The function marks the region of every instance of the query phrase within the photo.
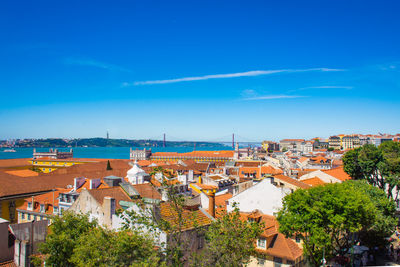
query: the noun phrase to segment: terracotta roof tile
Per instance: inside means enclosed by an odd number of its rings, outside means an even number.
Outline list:
[[[0,267],[17,267],[17,266],[14,262],[13,260],[9,261],[8,261],[0,263]]]
[[[256,252],[272,256],[279,257],[289,259],[287,260],[295,261],[301,257],[303,253],[302,249],[292,240],[286,237],[282,234],[278,232],[279,225],[275,217],[270,215],[262,214],[261,213],[260,217],[265,226],[263,232],[260,236],[267,239],[267,249],[256,248]],[[247,220],[251,214],[247,213],[240,213],[242,220]]]
[[[17,208],[19,209],[28,211],[28,206],[28,202],[32,202],[32,199],[34,202],[34,206],[33,204],[32,210],[29,210],[30,211],[40,213],[44,213],[50,215],[54,214],[53,213],[53,208],[54,206],[58,206],[59,200],[58,198],[60,193],[66,193],[71,191],[71,189],[59,188],[54,191],[55,192],[50,192],[32,197],[26,198],[24,200],[24,204],[21,206]],[[44,204],[45,206],[45,212],[41,212],[40,209],[40,204]]]
[[[239,176],[240,178],[244,178],[245,176],[245,174],[255,174],[256,178],[260,178],[260,171],[261,169],[261,174],[268,174],[272,175],[281,174],[284,172],[281,169],[272,167],[273,166],[262,166],[260,167],[240,167],[239,170]]]
[[[323,172],[336,178],[342,181],[350,180],[352,178],[343,170],[343,166],[340,167],[328,170],[323,170]]]
[[[15,170],[5,171],[5,173],[6,173],[17,176],[22,177],[38,176],[39,174],[39,173],[28,169],[24,169],[22,170]]]
[[[221,206],[226,208],[226,200],[231,199],[233,195],[231,193],[228,193],[224,194],[215,196],[215,204],[217,207]]]
[[[1,159],[0,162],[0,168],[6,168],[15,167],[26,166],[31,165],[29,161],[30,160],[32,160],[29,158],[21,158],[17,159]]]
[[[89,193],[95,198],[98,203],[102,205],[103,203],[104,197],[111,197],[115,199],[116,205],[116,209],[122,208],[121,207],[118,201],[132,201],[130,197],[126,194],[122,188],[118,186],[114,187],[100,189],[96,189],[88,190]]]
[[[317,177],[313,177],[311,178],[307,178],[309,179],[302,180],[302,182],[311,186],[315,186],[322,185],[326,184],[319,178]]]
[[[130,160],[110,160],[112,170],[106,170],[107,164],[107,160],[99,162],[82,164],[56,170],[56,171],[46,174],[40,174],[39,176],[27,177],[21,177],[13,175],[0,171],[0,198],[3,197],[24,194],[29,194],[48,191],[57,188],[65,188],[69,185],[74,185],[74,178],[78,177],[97,178],[102,178],[110,175],[114,175],[120,177],[125,177],[127,172],[132,167],[128,164]]]
[[[156,152],[152,154],[152,157],[228,157],[232,158],[234,154],[234,151],[226,150],[223,150],[219,151],[196,151],[184,153],[170,152]]]
[[[306,140],[304,139],[284,139],[279,142],[303,142]]]
[[[282,181],[286,182],[295,186],[299,188],[306,189],[310,187],[311,186],[302,182],[284,175],[280,174],[281,175],[274,175],[274,178],[276,178]]]
[[[149,183],[144,183],[146,184],[137,184],[132,186],[138,191],[138,192],[142,198],[158,199],[161,200],[161,196],[159,192]]]
[[[200,210],[195,210],[193,211],[184,209],[182,215],[182,220],[183,222],[182,229],[186,230],[191,229],[196,226],[202,226],[211,224],[211,219],[207,216]],[[160,204],[160,212],[162,219],[170,223],[171,227],[176,227],[179,223],[177,213],[171,204],[172,203],[165,202]]]

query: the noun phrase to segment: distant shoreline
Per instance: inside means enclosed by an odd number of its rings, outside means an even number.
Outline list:
[[[9,147],[18,148],[58,148],[93,147],[141,147],[145,148],[162,147],[205,147],[226,146],[222,143],[214,142],[192,141],[169,141],[155,140],[141,140],[119,139],[95,138],[64,139],[60,138],[48,138],[44,139],[24,139],[18,140],[12,145],[1,144],[3,148]]]

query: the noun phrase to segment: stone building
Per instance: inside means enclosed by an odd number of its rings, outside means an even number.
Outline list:
[[[72,158],[73,156],[73,149],[71,148],[69,152],[64,152],[60,151],[57,149],[50,149],[49,152],[38,152],[37,153],[36,148],[34,148],[33,153],[33,159],[45,158],[58,159],[63,159]]]
[[[152,153],[151,149],[147,149],[145,148],[142,150],[138,150],[140,149],[133,150],[131,147],[130,150],[130,159],[136,161],[143,160],[147,160],[151,158]]]

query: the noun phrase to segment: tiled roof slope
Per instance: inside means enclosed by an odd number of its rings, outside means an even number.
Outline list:
[[[22,170],[13,170],[5,171],[5,173],[6,173],[17,176],[22,177],[38,176],[39,174],[39,173],[28,169],[24,169]]]
[[[191,152],[184,153],[170,152],[159,152],[153,153],[152,157],[153,156],[158,156],[171,157],[171,156],[175,157],[179,156],[184,157],[186,156],[191,157],[233,157],[234,153],[234,151],[195,151]]]
[[[69,185],[74,185],[74,176],[68,175],[42,175],[31,177],[20,177],[8,174],[0,171],[0,198],[2,197],[34,193],[49,191],[56,188],[65,188]]]
[[[138,191],[139,195],[143,198],[157,199],[161,200],[161,195],[150,183],[147,183],[143,184],[137,184],[132,186]]]
[[[117,209],[121,208],[119,201],[132,201],[130,197],[126,194],[122,188],[118,186],[114,187],[100,189],[96,189],[88,190],[90,194],[91,195],[95,198],[98,203],[102,205],[103,203],[104,197],[111,197],[115,199]]]
[[[32,160],[28,158],[19,158],[17,159],[1,159],[0,162],[0,168],[8,168],[24,166],[30,165],[32,164],[28,161]]]
[[[303,252],[301,248],[292,240],[288,238],[285,238],[284,234],[278,233],[273,237],[272,241],[268,244],[268,249],[267,247],[266,251],[261,249],[256,249],[258,252],[265,253],[272,256],[283,258],[285,258],[292,261],[297,261],[295,260],[302,256]]]
[[[310,187],[310,185],[306,184],[302,181],[299,181],[295,179],[289,177],[281,174],[277,175],[275,175],[274,178],[276,178],[282,181],[286,182],[295,186],[299,188],[306,189]]]
[[[311,186],[325,185],[323,184],[325,184],[322,180],[317,177],[313,177],[308,179],[302,180],[302,182]]]
[[[13,260],[9,261],[8,261],[0,263],[0,267],[17,267],[17,266],[14,262]]]
[[[257,252],[271,256],[285,258],[292,261],[295,261],[302,256],[303,251],[294,241],[286,237],[282,234],[278,232],[279,225],[275,217],[270,215],[263,214],[259,214],[258,216],[264,224],[265,226],[263,233],[259,235],[267,239],[267,249],[256,248]],[[256,212],[251,213],[241,213],[241,219],[247,220],[250,216]]]
[[[323,170],[323,172],[336,178],[342,181],[350,180],[351,178],[344,170],[342,166],[340,167],[328,170]]]
[[[53,192],[49,192],[44,194],[31,197],[25,199],[24,204],[18,209],[24,210],[28,210],[28,202],[32,202],[32,197],[36,205],[33,205],[32,209],[31,211],[39,213],[44,213],[40,211],[40,204],[48,204],[45,208],[45,214],[49,214],[49,215],[53,214],[53,204],[58,207],[59,200],[58,198],[60,193],[64,193],[69,192],[72,190],[70,189],[62,189],[60,188]]]
[[[192,211],[184,209],[182,215],[183,224],[182,229],[187,230],[194,228],[194,226],[202,226],[211,224],[211,219],[207,216],[200,210],[196,210]],[[171,203],[166,202],[160,204],[160,210],[161,218],[169,223],[172,227],[176,227],[179,223],[177,213],[171,204]]]

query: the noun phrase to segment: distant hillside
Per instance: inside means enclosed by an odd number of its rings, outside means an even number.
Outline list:
[[[118,139],[94,138],[72,139],[49,138],[47,139],[30,139],[18,140],[15,145],[17,147],[69,147],[67,146],[76,147],[81,147],[85,146],[90,147],[163,147],[163,141],[155,140],[140,140]],[[223,145],[218,143],[203,142],[177,141],[167,141],[165,146],[174,147],[193,147],[195,142],[197,147],[212,147],[216,145]]]

